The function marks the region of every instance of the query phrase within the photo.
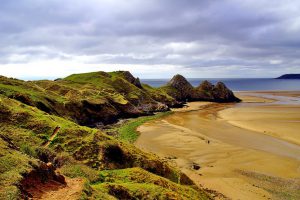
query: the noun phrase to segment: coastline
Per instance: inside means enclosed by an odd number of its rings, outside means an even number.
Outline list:
[[[235,199],[265,199],[272,198],[272,193],[280,189],[281,193],[275,194],[281,197],[286,192],[293,193],[290,195],[299,195],[295,191],[282,187],[276,185],[272,185],[272,181],[278,180],[281,184],[289,182],[293,185],[297,185],[300,177],[299,169],[300,161],[295,158],[299,157],[297,148],[291,157],[280,154],[283,153],[272,149],[254,149],[255,145],[267,146],[258,142],[254,139],[259,136],[264,136],[268,137],[265,142],[271,138],[274,143],[274,148],[283,141],[291,142],[287,138],[266,133],[262,131],[255,131],[241,125],[239,126],[232,123],[232,117],[249,116],[246,109],[242,114],[237,115],[236,111],[245,109],[243,104],[250,105],[252,111],[255,107],[270,103],[275,104],[262,109],[270,109],[276,105],[276,99],[250,96],[248,92],[242,92],[241,96],[244,96],[244,102],[235,107],[233,104],[226,104],[218,107],[218,104],[201,102],[192,102],[188,108],[183,108],[174,110],[175,113],[163,119],[159,119],[144,124],[137,129],[142,134],[134,144],[144,150],[158,154],[161,158],[173,158],[167,160],[177,166],[201,187],[217,191],[230,198]],[[246,142],[244,141],[238,141],[229,143],[219,135],[217,138],[214,134],[220,127],[236,133],[241,130],[247,134],[255,133],[253,139],[253,144],[241,146],[237,144]],[[201,166],[200,170],[196,170],[192,169],[193,163]],[[283,146],[282,151],[288,154],[292,150]],[[215,197],[221,199],[227,199],[221,195]],[[189,119],[190,123],[185,123],[183,119]],[[262,181],[265,175],[269,181]],[[294,92],[287,95],[296,96]],[[192,113],[196,115],[188,115],[185,113]],[[193,121],[193,116],[198,118]],[[272,92],[273,96],[277,92]],[[233,113],[230,109],[235,109]],[[205,129],[210,130],[205,133]],[[262,124],[256,124],[257,127]],[[235,138],[237,141],[241,138]],[[193,126],[198,127],[193,129]]]

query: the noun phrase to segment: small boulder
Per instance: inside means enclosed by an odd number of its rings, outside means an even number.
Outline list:
[[[196,163],[193,163],[192,165],[192,169],[197,170],[199,170],[200,169],[200,165]]]

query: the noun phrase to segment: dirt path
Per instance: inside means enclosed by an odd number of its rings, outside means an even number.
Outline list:
[[[66,185],[59,183],[55,181],[50,181],[46,183],[37,185],[34,185],[29,189],[26,191],[31,194],[33,200],[37,199],[42,200],[61,200],[59,199],[68,200],[72,200],[79,199],[83,189],[84,182],[82,179],[76,178],[72,179],[68,178],[66,178]]]

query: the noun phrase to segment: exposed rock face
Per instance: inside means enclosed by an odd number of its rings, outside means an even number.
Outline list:
[[[137,77],[133,83],[133,84],[139,88],[142,88],[142,86],[139,78]]]
[[[193,86],[181,75],[177,74],[169,81],[168,85],[177,90],[176,95],[176,99],[179,100],[184,100],[188,99],[188,100],[192,98],[193,88]]]
[[[136,78],[128,71],[120,71],[125,79],[126,80],[131,83],[135,85],[137,87],[142,89],[142,86],[140,81],[138,77]]]

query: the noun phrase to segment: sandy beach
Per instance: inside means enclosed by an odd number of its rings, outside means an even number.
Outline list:
[[[169,158],[170,163],[174,164],[187,174],[201,187],[216,191],[222,194],[216,195],[216,199],[300,199],[300,135],[297,130],[300,130],[300,105],[297,101],[300,97],[300,92],[281,92],[241,92],[236,94],[245,101],[238,104],[222,104],[199,102],[189,103],[187,108],[177,109],[174,114],[146,123],[137,129],[141,134],[136,143],[139,148],[155,153],[164,158]],[[199,170],[192,169],[195,164],[200,166]]]

